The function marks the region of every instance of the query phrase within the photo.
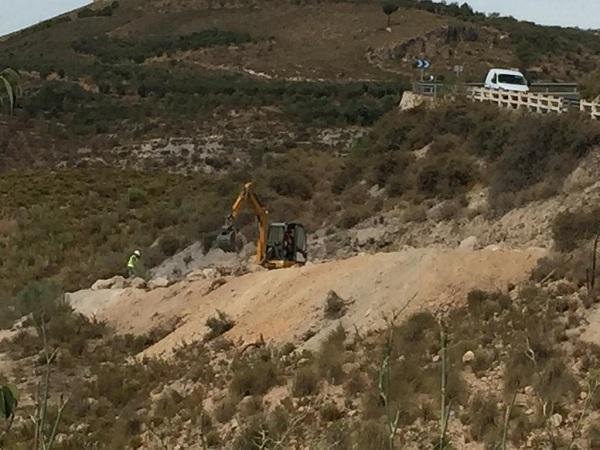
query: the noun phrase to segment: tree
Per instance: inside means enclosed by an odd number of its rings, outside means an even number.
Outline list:
[[[4,104],[5,100],[8,99],[9,110],[11,115],[13,114],[16,103],[21,93],[21,89],[20,85],[21,81],[20,75],[14,69],[6,68],[0,72],[0,107]]]
[[[399,9],[399,5],[396,2],[392,1],[386,1],[382,3],[382,8],[383,12],[387,15],[387,27],[390,28],[391,24],[391,15]]]
[[[600,70],[596,70],[588,73],[587,75],[580,80],[579,87],[582,97],[589,100],[597,100],[600,96]]]

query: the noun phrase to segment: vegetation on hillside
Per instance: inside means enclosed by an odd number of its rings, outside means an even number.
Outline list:
[[[425,10],[437,14],[449,16],[462,21],[485,26],[490,26],[507,33],[510,37],[514,52],[523,68],[526,69],[540,62],[546,57],[551,56],[555,57],[559,54],[565,55],[570,60],[576,63],[577,67],[584,73],[592,69],[594,63],[588,59],[580,57],[583,53],[596,54],[600,51],[600,38],[596,33],[575,28],[550,27],[538,25],[532,22],[520,21],[512,17],[503,17],[496,14],[487,15],[476,11],[467,3],[449,3],[426,0],[392,0],[395,4],[405,8],[411,8]]]
[[[297,150],[283,156],[275,153],[258,154],[252,165],[221,177],[173,175],[163,171],[149,172],[123,171],[115,169],[77,169],[50,171],[13,172],[4,176],[0,182],[0,195],[3,199],[0,226],[0,246],[2,253],[0,268],[0,291],[8,296],[21,290],[29,281],[50,278],[56,279],[68,290],[89,287],[96,279],[109,277],[124,272],[126,259],[133,247],[144,249],[146,267],[152,267],[193,241],[204,241],[206,249],[210,248],[228,210],[244,182],[255,179],[262,199],[269,207],[273,219],[301,219],[312,231],[334,212],[339,203],[319,194],[330,189],[327,173],[336,170],[339,164],[333,156]],[[252,238],[257,230],[251,215],[246,214],[237,222]]]
[[[590,150],[600,143],[600,123],[583,119],[577,114],[562,116],[546,116],[498,111],[495,106],[456,102],[434,109],[421,109],[400,113],[391,113],[378,122],[369,136],[355,148],[349,157],[342,172],[337,175],[334,184],[334,192],[339,193],[351,188],[356,180],[365,179],[387,188],[390,195],[417,203],[429,198],[444,199],[459,198],[477,183],[489,186],[492,213],[502,213],[530,201],[546,198],[556,193],[564,179]],[[423,148],[421,155],[414,152]]]
[[[310,447],[378,449],[403,447],[409,443],[438,448],[441,399],[450,407],[450,427],[442,448],[459,445],[464,439],[495,448],[505,442],[519,449],[531,441],[536,446],[583,444],[596,440],[597,429],[586,423],[600,408],[599,378],[600,348],[578,342],[573,353],[564,351],[574,345],[567,334],[581,323],[581,302],[574,286],[563,282],[549,289],[525,287],[512,295],[471,291],[466,306],[439,318],[423,311],[402,322],[389,318],[387,329],[365,335],[337,326],[315,352],[296,350],[292,344],[279,347],[261,345],[242,351],[224,337],[180,348],[171,360],[128,361],[130,357],[156,342],[170,330],[157,330],[145,336],[112,336],[106,326],[73,313],[54,292],[40,286],[36,306],[52,313],[46,316],[47,346],[59,351],[52,363],[55,374],[51,392],[51,406],[68,385],[69,401],[60,425],[60,449],[90,448],[100,441],[115,448],[136,448],[156,441],[167,447],[202,442],[208,447],[226,445],[229,449],[284,448],[292,441]],[[4,342],[2,348],[17,361],[17,367],[41,351],[40,328],[18,333],[11,342]],[[16,412],[19,417],[9,438],[11,444],[25,446],[32,441],[32,430],[24,420],[30,408],[24,405]],[[387,422],[397,414],[397,428],[390,434]],[[441,378],[446,381],[442,392]]]
[[[152,38],[145,40],[129,41],[105,37],[85,38],[72,42],[73,49],[78,52],[96,56],[102,63],[111,64],[124,61],[128,61],[140,64],[150,57],[159,57],[163,55],[171,56],[174,52],[192,50],[200,48],[218,45],[241,44],[253,41],[248,33],[240,33],[215,29],[209,29],[187,35],[182,35],[175,39],[170,36]]]

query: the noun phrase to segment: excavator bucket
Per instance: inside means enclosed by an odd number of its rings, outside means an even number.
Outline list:
[[[216,239],[216,246],[222,250],[226,252],[235,252],[237,249],[236,233],[234,228],[223,228],[219,234]]]

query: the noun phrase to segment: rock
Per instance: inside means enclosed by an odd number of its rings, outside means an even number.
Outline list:
[[[460,243],[459,248],[460,249],[472,251],[476,250],[478,247],[478,239],[474,236],[470,236],[465,239]]]
[[[467,364],[472,362],[475,358],[475,355],[473,351],[469,351],[465,352],[462,358],[462,360],[463,364]]]
[[[432,357],[432,362],[436,363],[440,361],[440,355],[437,355],[437,354]]]
[[[579,328],[575,328],[573,329],[569,329],[565,331],[565,334],[568,339],[575,339],[579,337],[582,333],[582,330]]]
[[[535,389],[531,386],[526,386],[524,390],[525,394],[529,396],[534,396],[535,394]]]
[[[121,289],[125,286],[126,282],[125,278],[119,275],[118,275],[108,279],[104,279],[98,280],[93,284],[91,288],[92,290],[113,289]]]
[[[429,106],[433,105],[433,98],[428,97],[408,91],[404,91],[399,106],[400,110],[403,111],[414,109],[418,107],[423,104],[429,105]]]
[[[563,418],[560,414],[556,413],[557,414],[552,415],[550,419],[551,424],[556,428],[560,427],[560,426],[563,422]]]
[[[582,400],[586,400],[588,397],[588,393],[584,391],[582,391],[579,396],[580,399]]]
[[[204,278],[209,279],[214,279],[218,277],[219,277],[219,273],[216,269],[212,268],[207,268],[202,270],[202,275],[203,273]]]
[[[130,287],[137,289],[144,289],[146,286],[146,281],[139,277],[137,277],[132,280],[129,282]]]
[[[33,319],[33,314],[29,314],[22,317],[13,323],[12,328],[12,330],[18,330],[23,329],[28,322]]]
[[[484,250],[489,251],[497,251],[501,250],[501,247],[499,245],[491,244],[493,245],[488,245],[488,246],[484,248]]]
[[[171,284],[170,280],[165,277],[160,277],[150,280],[147,287],[150,289],[163,288],[167,287]]]
[[[413,153],[416,159],[418,160],[426,157],[431,147],[431,144],[428,144],[422,148],[418,150],[415,150]]]
[[[369,195],[374,198],[380,197],[385,191],[385,189],[380,187],[378,184],[374,184],[368,191]]]

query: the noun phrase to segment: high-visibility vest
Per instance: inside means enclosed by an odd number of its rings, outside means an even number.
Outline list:
[[[128,268],[132,268],[132,269],[136,267],[138,260],[138,258],[134,253],[129,259],[127,266]]]

